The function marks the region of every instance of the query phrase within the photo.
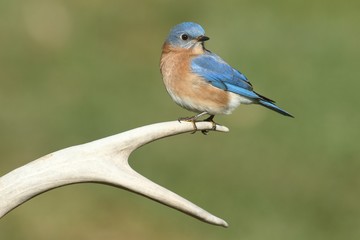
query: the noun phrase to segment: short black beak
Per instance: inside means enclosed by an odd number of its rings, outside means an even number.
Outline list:
[[[198,37],[197,36],[197,41],[203,42],[209,40],[210,38],[206,36],[202,35]]]

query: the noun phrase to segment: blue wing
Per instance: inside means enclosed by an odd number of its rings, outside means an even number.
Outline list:
[[[210,52],[205,52],[205,54],[195,57],[191,62],[191,68],[192,72],[202,77],[208,82],[215,87],[231,92],[238,94],[247,98],[265,107],[275,111],[286,116],[294,117],[287,112],[276,106],[274,101],[255,92],[251,84],[244,74],[233,68],[225,62],[225,61],[215,54]]]
[[[212,85],[221,89],[235,93],[254,100],[262,98],[254,92],[251,84],[245,76],[240,72],[229,65],[217,55],[209,52],[207,52],[204,54],[194,58],[191,63],[191,69],[193,73],[197,74],[202,77]]]

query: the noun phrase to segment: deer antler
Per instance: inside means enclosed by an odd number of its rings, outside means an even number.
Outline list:
[[[101,183],[114,186],[128,190],[150,198],[208,223],[226,227],[229,225],[225,221],[211,214],[178,195],[158,185],[134,171],[128,164],[128,157],[133,151],[142,146],[158,139],[183,133],[193,131],[193,124],[189,122],[183,122],[174,121],[154,124],[141,127],[108,137],[84,144],[70,147],[47,155],[16,169],[0,178],[0,218],[10,211],[33,197],[51,189],[74,183],[93,182]],[[209,122],[196,122],[197,130],[213,130],[213,125]],[[228,128],[216,124],[216,131],[227,132]]]

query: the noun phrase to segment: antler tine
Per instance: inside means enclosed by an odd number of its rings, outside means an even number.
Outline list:
[[[142,146],[153,141],[166,137],[193,131],[193,125],[189,122],[184,122],[172,121],[149,125],[141,127],[108,137],[84,144],[63,149],[45,156],[16,169],[0,178],[0,217],[35,196],[52,189],[70,184],[86,182],[96,182],[123,188],[147,197],[199,219],[208,223],[228,227],[227,223],[223,220],[211,214],[180,196],[142,176],[131,168],[128,163],[128,157],[133,151]],[[208,122],[196,122],[197,130],[202,131],[213,130],[213,124]],[[216,125],[216,131],[227,132],[227,127]]]

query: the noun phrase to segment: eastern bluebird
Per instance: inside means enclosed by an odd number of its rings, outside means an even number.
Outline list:
[[[274,101],[255,92],[252,85],[246,77],[239,71],[233,68],[217,55],[206,49],[203,43],[210,39],[205,35],[205,31],[200,25],[192,22],[184,22],[173,27],[163,45],[160,66],[162,76],[167,91],[176,103],[186,109],[198,113],[196,116],[185,118],[178,119],[180,120],[193,122],[195,132],[196,128],[195,122],[198,118],[207,114],[211,116],[204,120],[212,122],[215,129],[216,124],[213,120],[214,116],[218,114],[230,114],[237,107],[241,104],[258,104],[275,111],[283,115],[293,117],[292,115],[276,106]]]

